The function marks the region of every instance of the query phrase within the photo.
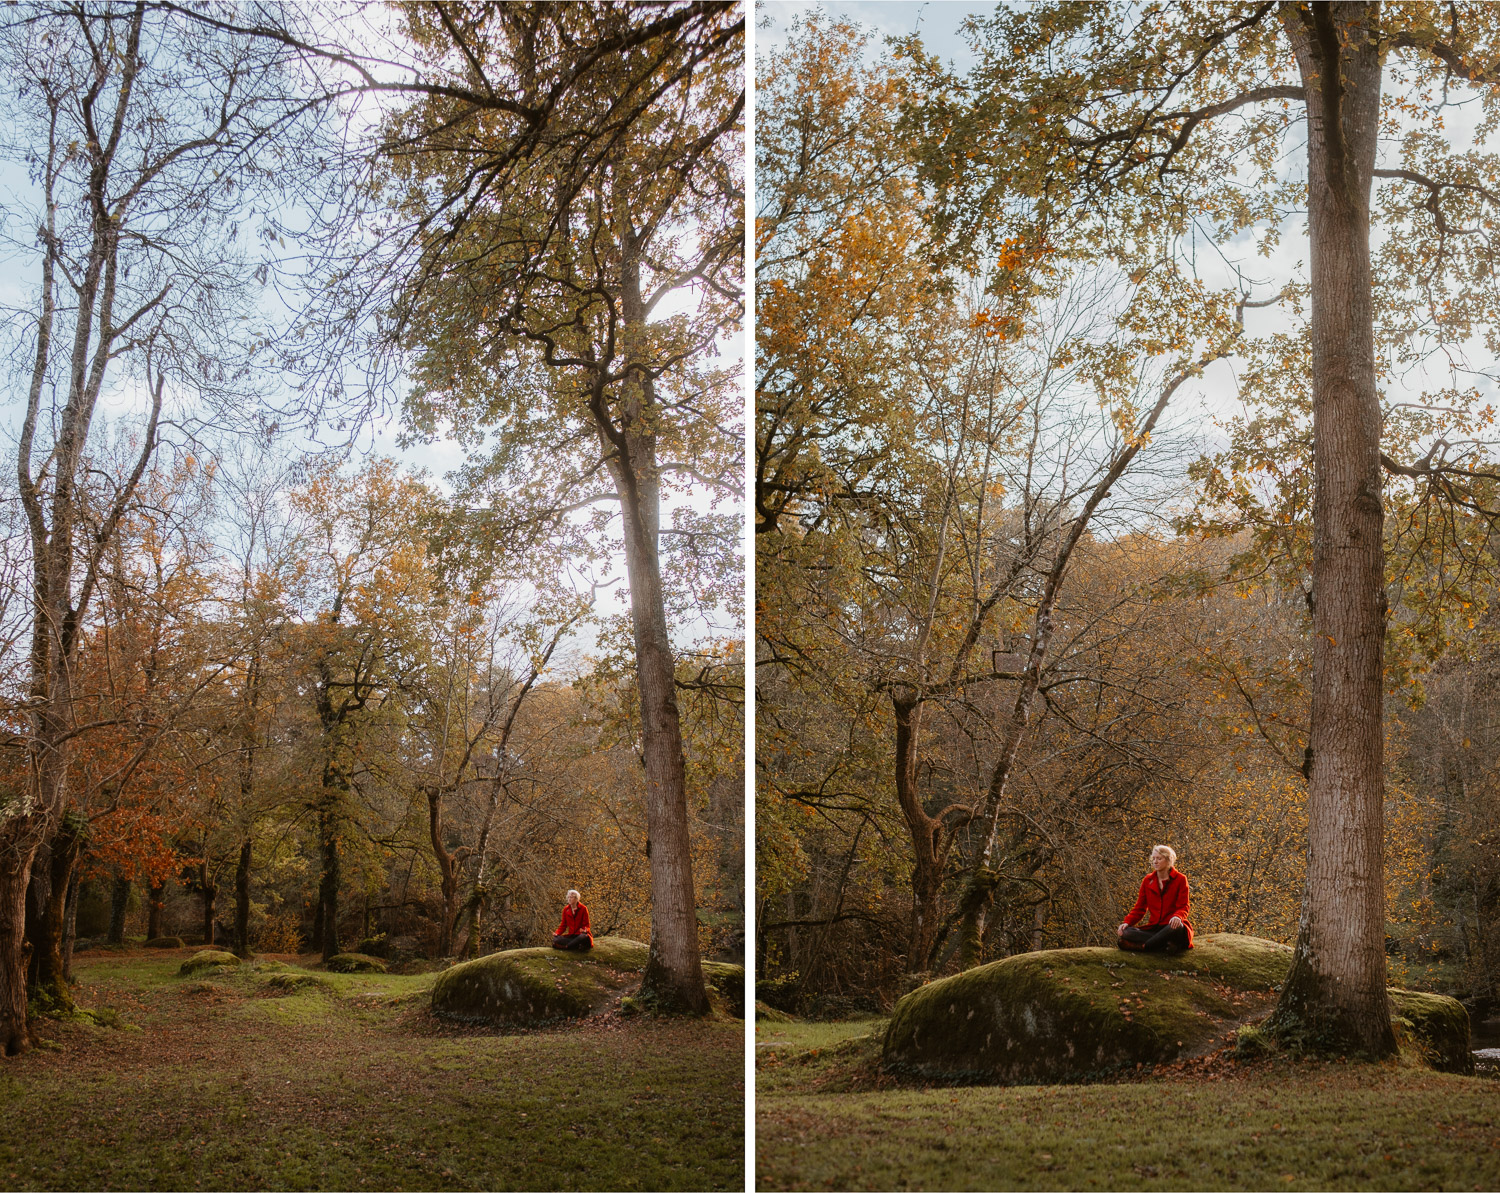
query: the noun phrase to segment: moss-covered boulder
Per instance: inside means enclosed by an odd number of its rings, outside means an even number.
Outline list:
[[[393,946],[386,933],[381,933],[362,939],[358,943],[353,951],[366,956],[376,957],[389,961],[393,952]]]
[[[450,967],[439,976],[432,990],[432,1009],[435,1014],[464,1021],[529,1026],[594,1014],[613,1002],[621,993],[638,984],[648,959],[648,947],[640,942],[614,936],[597,938],[591,951],[577,952],[543,947],[508,950]]]
[[[184,947],[184,943],[181,938],[174,936],[165,936],[148,939],[143,947],[155,949],[180,949]]]
[[[206,949],[196,953],[179,967],[179,974],[188,975],[219,967],[231,968],[240,965],[240,959],[232,953],[218,950]]]
[[[744,966],[725,962],[704,961],[702,967],[706,984],[718,995],[722,1003],[724,1011],[736,1018],[744,1019],[745,1015],[745,992],[746,978]]]
[[[1406,1039],[1415,1045],[1429,1065],[1438,1071],[1469,1075],[1476,1073],[1469,1016],[1463,1004],[1449,997],[1394,988],[1388,990],[1394,1006],[1396,1022]]]
[[[1171,956],[1125,952],[1109,948],[1081,948],[1022,954],[925,985],[897,1002],[886,1036],[882,1055],[887,1069],[929,1079],[1002,1083],[1047,1083],[1081,1080],[1206,1052],[1229,1040],[1239,1025],[1264,1015],[1291,965],[1292,949],[1274,942],[1233,934],[1200,935],[1195,949]],[[1451,999],[1392,990],[1398,1015],[1434,1066],[1453,1067],[1468,1050],[1468,1023],[1462,1007]]]
[[[387,971],[387,964],[379,958],[359,953],[341,953],[330,958],[325,964],[325,969],[331,972],[342,973],[376,972],[383,973]]]
[[[760,1021],[777,1023],[796,1022],[796,1017],[773,1007],[763,1001],[757,1000],[755,1004],[756,1020]]]

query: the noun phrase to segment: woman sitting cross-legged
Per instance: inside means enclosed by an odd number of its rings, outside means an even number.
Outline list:
[[[1193,931],[1189,921],[1189,889],[1186,877],[1175,868],[1176,853],[1169,845],[1155,845],[1150,854],[1151,870],[1142,881],[1136,902],[1117,930],[1119,947],[1126,950],[1145,951],[1163,950],[1171,953],[1193,948]]]
[[[561,924],[552,937],[552,947],[557,949],[586,950],[593,948],[593,943],[588,910],[580,901],[579,891],[570,889],[566,894],[566,902],[562,912]]]

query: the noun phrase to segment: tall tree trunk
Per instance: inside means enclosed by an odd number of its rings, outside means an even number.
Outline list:
[[[163,882],[152,881],[148,888],[148,919],[147,936],[148,940],[159,938],[163,932],[163,921],[165,886]]]
[[[941,820],[928,815],[921,801],[917,779],[918,740],[922,717],[922,703],[918,700],[892,698],[895,726],[895,751],[894,768],[897,799],[907,826],[913,850],[912,888],[912,922],[906,966],[908,972],[926,969],[937,936],[940,896],[944,855]]]
[[[250,876],[253,853],[252,840],[247,836],[241,845],[236,870],[235,895],[235,914],[232,947],[237,956],[247,958],[251,956],[248,934],[250,891]]]
[[[203,942],[205,947],[216,944],[215,904],[217,892],[217,885],[213,878],[205,844],[205,856],[200,865],[199,885],[202,904]]]
[[[33,950],[30,979],[32,996],[45,1005],[68,1012],[74,1007],[67,980],[64,953],[67,895],[83,843],[79,820],[72,814],[64,818],[59,830],[47,847],[46,867],[34,866],[32,886],[38,901],[31,939]]]
[[[675,659],[667,625],[659,559],[660,488],[654,429],[657,407],[653,380],[648,373],[634,372],[618,383],[626,387],[623,427],[600,427],[610,453],[609,464],[620,500],[625,557],[629,580],[646,790],[647,842],[652,897],[652,934],[641,991],[662,1007],[694,1014],[707,1013],[709,1004],[701,967],[680,717],[675,691]],[[640,279],[640,242],[625,216],[621,195],[622,306],[627,336],[649,336]]]
[[[445,957],[452,953],[453,935],[458,915],[459,866],[457,857],[448,851],[443,839],[441,800],[443,792],[435,783],[427,789],[427,800],[429,807],[429,832],[435,861],[438,866],[443,909],[439,927],[438,954]]]
[[[311,930],[309,938],[309,946],[313,952],[321,954],[324,916],[320,882],[320,892],[314,907]],[[304,913],[306,906],[304,902]]]
[[[482,888],[476,888],[472,893],[467,903],[468,920],[465,941],[460,953],[467,959],[476,958],[480,952],[483,917],[483,907],[486,897]]]
[[[62,958],[64,979],[70,986],[73,980],[72,969],[74,946],[76,939],[76,921],[82,866],[75,863],[70,876],[66,895],[64,917],[64,932]]]
[[[131,887],[131,881],[123,876],[117,875],[112,883],[110,918],[107,940],[112,944],[124,944],[125,923]]]
[[[0,825],[0,852],[13,858],[12,864],[0,866],[0,1054],[7,1056],[17,1055],[29,1048],[30,1040],[27,1025],[27,996],[26,979],[28,960],[25,936],[26,900],[32,866],[41,834],[42,816],[34,814],[14,817]]]
[[[317,934],[322,957],[325,962],[341,952],[338,931],[338,899],[341,880],[338,821],[335,809],[326,806],[319,814],[319,836],[322,867],[319,890],[319,920]]]
[[[27,889],[25,903],[25,938],[28,955],[26,982],[29,998],[34,994],[42,955],[46,952],[42,943],[47,935],[46,914],[50,876],[50,847],[45,843],[38,848],[33,862],[31,876]]]
[[[1314,449],[1313,648],[1306,883],[1293,962],[1271,1022],[1276,1032],[1316,1046],[1386,1055],[1395,1048],[1385,984],[1383,846],[1383,646],[1386,613],[1380,452],[1381,414],[1375,369],[1369,239],[1369,200],[1377,145],[1381,75],[1376,4],[1348,1],[1284,9],[1283,23],[1297,56],[1307,94],[1309,215]]]

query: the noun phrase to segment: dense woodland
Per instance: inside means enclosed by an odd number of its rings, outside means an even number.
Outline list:
[[[9,7],[0,23],[8,90],[0,125],[13,199],[4,216],[7,470],[0,496],[0,1053],[26,1049],[28,1012],[68,1011],[74,946],[176,936],[241,952],[370,949],[411,964],[546,941],[568,887],[583,890],[596,928],[651,942],[642,995],[661,1010],[707,1010],[700,956],[738,951],[743,925],[742,389],[732,343],[743,309],[744,12],[731,3],[596,5],[432,3],[319,6],[33,3]],[[402,460],[372,449],[399,440]]]
[[[536,943],[552,932],[563,890],[586,887],[598,932],[649,938],[649,880],[638,750],[639,714],[628,666],[604,656],[604,642],[579,636],[608,617],[607,595],[580,594],[562,569],[548,577],[540,552],[484,580],[448,565],[434,543],[452,512],[435,491],[387,460],[256,478],[187,457],[172,477],[149,472],[142,482],[150,500],[122,523],[79,654],[74,698],[82,712],[63,826],[34,867],[28,903],[33,925],[50,894],[51,858],[67,856],[64,946],[172,936],[244,951],[394,951],[416,960]],[[696,692],[685,701],[692,782],[694,857],[705,952],[734,951],[743,908],[740,884],[743,820],[735,773],[741,762],[737,710]],[[684,683],[699,670],[685,660]]]
[[[1173,844],[1192,885],[1194,926],[1296,942],[1307,883],[1313,686],[1313,395],[1309,276],[1276,252],[1306,218],[1307,178],[1290,166],[1306,132],[1277,23],[1296,41],[1296,19],[1263,6],[1032,6],[976,23],[973,73],[956,77],[913,41],[881,45],[850,24],[808,15],[758,64],[756,570],[757,959],[760,997],[789,1009],[828,1014],[880,1007],[925,976],[1031,949],[1112,943],[1156,842]],[[1480,1010],[1500,1000],[1500,803],[1493,410],[1484,403],[1497,314],[1488,266],[1495,196],[1420,180],[1495,177],[1483,143],[1459,164],[1413,164],[1448,153],[1433,96],[1454,68],[1391,55],[1385,136],[1408,133],[1407,176],[1379,184],[1377,217],[1402,230],[1375,243],[1376,327],[1384,428],[1384,949],[1391,983],[1458,994]],[[1494,12],[1459,5],[1456,58],[1489,43]],[[1387,45],[1427,45],[1450,31],[1405,29],[1406,12],[1378,27]],[[1233,399],[1212,422],[1189,397],[1212,387]],[[1494,88],[1475,72],[1479,127],[1494,121]],[[1421,374],[1435,349],[1450,363]]]

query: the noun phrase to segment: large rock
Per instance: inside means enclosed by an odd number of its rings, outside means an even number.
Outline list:
[[[1019,955],[923,986],[898,1002],[884,1041],[884,1064],[891,1070],[930,1079],[996,1083],[1050,1083],[1081,1080],[1209,1051],[1240,1024],[1264,1014],[1291,965],[1292,949],[1274,942],[1235,934],[1199,935],[1195,949],[1171,956],[1097,948],[1054,950]],[[1392,990],[1397,1014],[1435,1068],[1470,1072],[1467,1013],[1453,999]]]
[[[209,949],[197,952],[179,967],[179,974],[187,975],[221,967],[232,968],[240,965],[240,958],[229,952]]]
[[[593,949],[583,953],[542,947],[507,950],[445,969],[434,984],[431,1003],[434,1013],[458,1020],[528,1026],[591,1015],[613,1001],[621,992],[638,983],[648,959],[647,945],[618,936],[597,938]]]
[[[639,985],[649,954],[648,945],[623,937],[596,938],[593,949],[581,953],[544,947],[510,950],[456,965],[444,971],[433,986],[431,1006],[435,1014],[454,1019],[514,1026],[535,1026],[564,1019],[588,1017],[612,1006],[619,997]],[[705,979],[742,1018],[745,974],[741,966],[704,962]]]
[[[746,976],[744,966],[730,962],[703,961],[702,968],[706,985],[721,998],[724,1011],[736,1018],[744,1019],[745,1015],[745,998]]]

